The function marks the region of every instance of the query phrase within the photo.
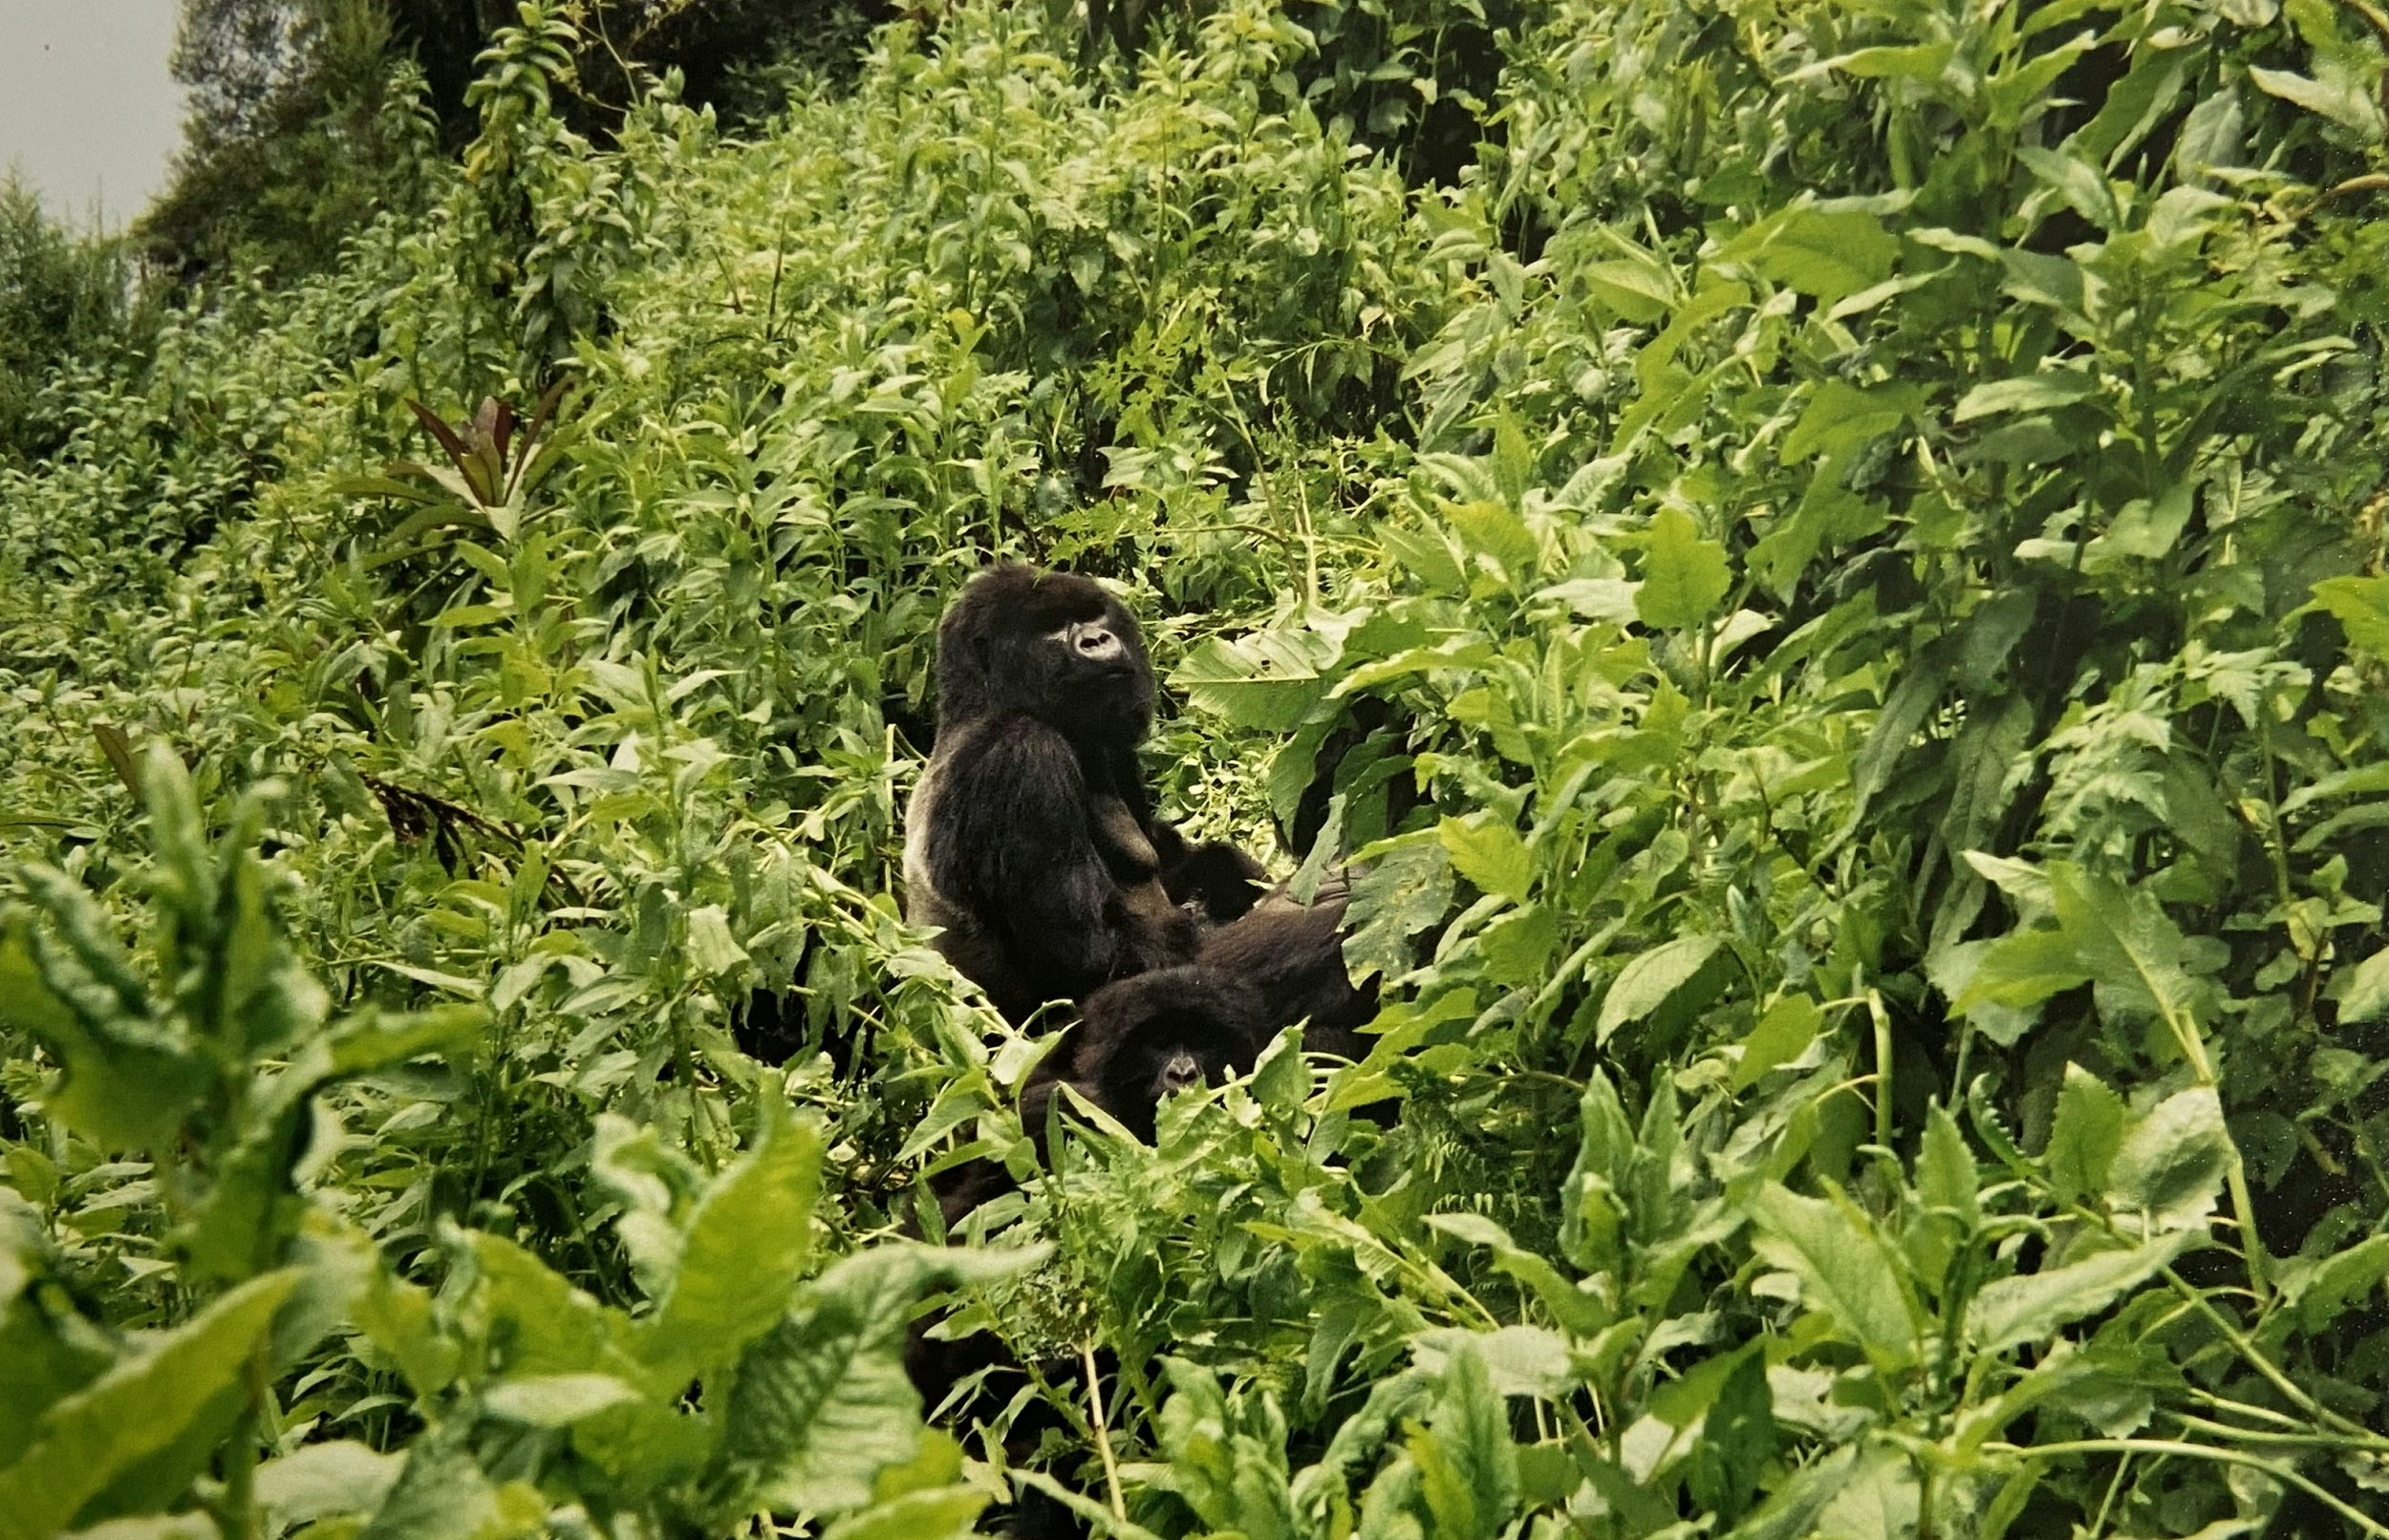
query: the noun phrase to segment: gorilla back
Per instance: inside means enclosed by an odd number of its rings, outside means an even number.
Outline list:
[[[940,622],[937,658],[938,725],[934,753],[908,812],[904,870],[909,919],[942,929],[937,947],[1016,1023],[1049,1000],[1077,1000],[1110,980],[1191,960],[1200,940],[1200,923],[1172,889],[1172,873],[1186,873],[1210,918],[1233,918],[1259,892],[1259,867],[1230,846],[1187,847],[1173,831],[1154,822],[1135,754],[1153,712],[1154,685],[1137,625],[1118,601],[1087,578],[1010,565],[987,569],[970,582]]]

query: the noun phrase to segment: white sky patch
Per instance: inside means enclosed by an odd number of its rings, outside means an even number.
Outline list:
[[[122,228],[161,189],[180,137],[182,95],[166,69],[179,9],[177,0],[0,0],[0,162],[39,192],[52,215],[79,227]]]

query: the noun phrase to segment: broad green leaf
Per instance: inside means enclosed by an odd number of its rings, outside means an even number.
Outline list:
[[[2019,146],[2016,156],[2045,186],[2057,193],[2069,206],[2100,230],[2114,230],[2121,224],[2121,215],[2113,190],[2099,170],[2070,154],[2031,146]]]
[[[967,1487],[951,1486],[931,1490],[903,1493],[839,1520],[825,1531],[822,1540],[964,1540],[979,1533],[976,1521],[990,1500],[985,1493]]]
[[[2352,72],[2335,72],[2329,81],[2252,65],[2247,70],[2249,78],[2259,89],[2353,131],[2371,143],[2378,145],[2383,138],[2383,119],[2380,106],[2364,89],[2361,79]]]
[[[233,1424],[244,1401],[245,1365],[266,1338],[275,1312],[300,1280],[295,1270],[259,1275],[226,1294],[182,1327],[140,1342],[108,1372],[48,1408],[24,1453],[0,1474],[0,1540],[46,1540],[76,1520],[161,1510],[183,1496],[184,1486],[204,1467],[217,1439]]]
[[[2334,981],[2334,994],[2339,1006],[2338,1018],[2343,1024],[2353,1025],[2377,1020],[2389,1014],[2389,947],[2369,956]]]
[[[2294,1300],[2301,1327],[2310,1334],[2323,1331],[2348,1310],[2361,1303],[2389,1281],[2389,1235],[2377,1234],[2312,1265],[2312,1270],[2292,1278],[2288,1266],[2284,1270],[2284,1289]]]
[[[1544,903],[1529,903],[1495,920],[1479,936],[1488,978],[1502,984],[1539,984],[1547,981],[1561,932],[1556,911]]]
[[[1503,580],[1517,585],[1531,581],[1539,565],[1539,548],[1532,531],[1518,515],[1499,502],[1480,501],[1447,504],[1443,514],[1467,552],[1489,561]]]
[[[1973,1157],[1948,1110],[1936,1104],[1928,1114],[1917,1168],[1918,1194],[1927,1208],[1954,1211],[1970,1224],[1978,1221],[1978,1176]]]
[[[2079,1066],[2069,1061],[2057,1101],[2050,1139],[2044,1157],[2056,1196],[2063,1202],[2103,1194],[2120,1141],[2125,1116],[2122,1101],[2099,1080]]]
[[[2141,1285],[2179,1255],[2194,1237],[2179,1232],[2158,1237],[2129,1251],[2110,1251],[2028,1274],[1992,1280],[1982,1287],[1968,1309],[1967,1329],[1981,1353],[1997,1354],[2023,1343],[2049,1341],[2067,1324],[2104,1310],[2120,1295]]]
[[[1533,857],[1514,827],[1487,812],[1466,820],[1447,818],[1439,823],[1438,837],[1454,869],[1483,891],[1524,903],[1533,882]]]
[[[1238,639],[1211,637],[1193,650],[1170,678],[1172,687],[1183,693],[1191,705],[1220,717],[1233,726],[1270,732],[1290,731],[1299,725],[1328,687],[1322,671],[1335,660],[1336,644],[1312,631],[1261,631]]]
[[[298,1525],[338,1514],[372,1514],[391,1488],[405,1463],[400,1454],[380,1452],[355,1441],[342,1440],[308,1444],[264,1464],[257,1469],[255,1489],[258,1501],[282,1524]]]
[[[1753,1085],[1768,1072],[1794,1059],[1806,1050],[1823,1025],[1823,1016],[1813,999],[1805,995],[1787,995],[1770,1007],[1742,1043],[1742,1053],[1733,1072],[1733,1087],[1737,1093]]]
[[[787,1120],[777,1097],[766,1097],[766,1115],[756,1144],[710,1184],[690,1216],[678,1262],[669,1289],[647,1325],[637,1351],[645,1361],[682,1376],[728,1361],[778,1321],[786,1309],[807,1259],[812,1213],[819,1190],[823,1138],[815,1122]]]
[[[880,1470],[913,1458],[922,1431],[920,1401],[903,1368],[903,1350],[915,1303],[925,1289],[958,1279],[986,1281],[1042,1261],[1044,1247],[993,1252],[918,1246],[885,1246],[842,1259],[809,1288],[806,1299],[750,1347],[739,1364],[724,1403],[725,1438],[721,1455],[741,1488],[780,1506],[825,1514],[842,1513],[870,1504]]]
[[[518,1481],[501,1485],[491,1480],[466,1449],[448,1440],[422,1439],[411,1445],[404,1467],[364,1533],[373,1540],[507,1540],[543,1532],[548,1507],[535,1488]]]
[[[1844,1540],[1907,1540],[1918,1533],[1922,1501],[1916,1464],[1905,1451],[1883,1444],[1867,1444],[1847,1479],[1836,1487],[1817,1515],[1811,1534]]]
[[[2163,910],[2154,895],[2141,888],[2126,889],[2107,880],[2061,864],[2054,864],[2049,870],[2055,915],[2060,929],[2101,991],[2134,1010],[2188,1024],[2193,987],[2183,962],[2188,949],[2184,935]]]
[[[2053,995],[2090,981],[2073,940],[2059,930],[2044,929],[2017,931],[1999,938],[1985,948],[1971,975],[1951,1005],[1961,1015],[1986,1005],[2012,1009],[2034,1007]]]
[[[1895,429],[1923,405],[1923,395],[1914,386],[1893,383],[1862,388],[1830,377],[1818,385],[1797,421],[1784,438],[1779,452],[1786,462],[1802,460],[1817,455],[1829,455]]]
[[[513,1378],[490,1388],[482,1400],[484,1409],[495,1418],[545,1427],[562,1427],[638,1401],[640,1392],[619,1378],[602,1374],[553,1374]]]
[[[2215,1091],[2200,1086],[2167,1098],[2126,1130],[2111,1167],[2108,1197],[2117,1208],[2138,1211],[2160,1230],[2201,1227],[2214,1206],[2216,1192],[2235,1154]]]
[[[1679,936],[1635,957],[1624,967],[1604,996],[1596,1024],[1596,1039],[1604,1042],[1627,1022],[1640,1020],[1659,1010],[1688,986],[1718,953],[1724,943],[1714,935]]]
[[[2095,396],[2099,391],[2098,381],[2084,371],[2060,368],[2048,369],[2036,374],[1989,382],[1973,387],[1960,399],[1951,420],[1963,423],[1985,417],[2009,413],[2043,411]]]
[[[717,977],[730,974],[750,959],[731,932],[726,913],[721,905],[704,905],[690,910],[687,915],[688,958],[700,973]]]
[[[144,991],[115,941],[103,911],[64,876],[30,866],[23,877],[60,927],[54,938],[20,922],[0,944],[0,1020],[45,1044],[61,1067],[57,1080],[41,1100],[45,1111],[105,1150],[150,1149],[169,1140],[182,1118],[206,1095],[210,1078],[203,1059],[184,1034],[151,1017]]]
[[[1824,308],[1872,286],[1889,275],[1899,252],[1899,241],[1885,231],[1879,216],[1868,212],[1800,207],[1752,232],[1759,238],[1755,252],[1749,254],[1759,270],[1775,281],[1815,297]],[[1737,238],[1729,249],[1736,255],[1745,255],[1750,236]]]
[[[1830,1319],[1846,1338],[1863,1347],[1879,1365],[1896,1369],[1915,1360],[1915,1333],[1894,1254],[1848,1202],[1805,1198],[1771,1182],[1751,1200],[1750,1212],[1759,1230],[1755,1250],[1768,1264],[1790,1273],[1798,1280],[1803,1303]]]
[[[1389,981],[1407,976],[1413,967],[1410,937],[1446,918],[1453,892],[1451,860],[1440,840],[1404,836],[1357,871],[1352,881],[1353,894],[1348,911],[1351,929],[1343,947],[1346,964],[1355,979],[1377,973]]]
[[[1496,1388],[1480,1345],[1471,1339],[1452,1342],[1437,1401],[1423,1429],[1406,1439],[1407,1451],[1419,1471],[1419,1489],[1435,1535],[1453,1540],[1492,1540],[1508,1526],[1519,1493],[1517,1451],[1503,1397]]]
[[[2314,602],[2339,620],[2351,645],[2379,658],[2389,658],[2389,577],[2336,577],[2314,585]]]
[[[1834,70],[1862,78],[1903,78],[1927,85],[1939,82],[1952,56],[1953,45],[1947,41],[1910,45],[1888,45],[1862,48],[1806,67],[1791,78]]]
[[[1712,613],[1732,585],[1724,547],[1703,537],[1690,514],[1669,505],[1652,518],[1645,555],[1642,581],[1634,595],[1635,610],[1646,625],[1664,630],[1684,630],[1700,624]]]
[[[1763,1344],[1754,1343],[1732,1356],[1732,1368],[1725,1376],[1704,1418],[1700,1440],[1694,1450],[1690,1486],[1702,1507],[1715,1512],[1721,1524],[1733,1522],[1749,1508],[1769,1463],[1775,1459],[1779,1444]]]
[[[1555,1400],[1567,1394],[1576,1384],[1566,1339],[1548,1329],[1513,1324],[1486,1332],[1458,1328],[1436,1328],[1417,1334],[1409,1340],[1419,1367],[1431,1373],[1443,1373],[1452,1357],[1464,1349],[1480,1357],[1494,1391],[1499,1395],[1529,1395]]]

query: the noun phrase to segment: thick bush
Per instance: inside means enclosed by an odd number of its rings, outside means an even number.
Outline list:
[[[0,1533],[446,1534],[963,1533],[1025,1482],[1117,1534],[1429,1537],[2389,1533],[2388,1377],[2389,616],[2380,383],[2383,29],[2369,6],[1745,3],[1199,7],[1121,19],[974,1],[880,34],[850,96],[800,102],[748,141],[658,92],[599,150],[557,118],[554,89],[584,39],[535,3],[481,63],[478,135],[416,212],[385,214],[321,278],[168,315],[144,368],[65,386],[58,452],[0,475],[0,823],[15,864],[0,981]],[[1357,862],[1351,960],[1386,975],[1375,1049],[1350,1066],[1273,1051],[1247,1081],[1170,1105],[1153,1149],[1087,1134],[939,1250],[895,1240],[934,1171],[982,1155],[1032,1166],[1008,1094],[1036,1056],[901,922],[892,891],[904,795],[927,750],[934,619],[960,581],[998,555],[1064,564],[1113,582],[1141,611],[1175,704],[1148,757],[1170,816],[1302,866]],[[926,1431],[896,1356],[925,1296],[1007,1339],[1069,1433],[1007,1471],[1001,1436]]]

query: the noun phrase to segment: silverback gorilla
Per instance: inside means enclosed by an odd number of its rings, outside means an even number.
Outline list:
[[[970,582],[940,622],[936,666],[938,711],[936,748],[909,810],[904,868],[909,919],[942,929],[936,946],[1017,1024],[1052,1000],[1079,1001],[1111,980],[1194,960],[1205,928],[1247,912],[1262,889],[1261,868],[1231,845],[1190,845],[1154,816],[1135,753],[1151,723],[1155,688],[1137,625],[1116,599],[1087,578],[1019,566],[990,567]]]

